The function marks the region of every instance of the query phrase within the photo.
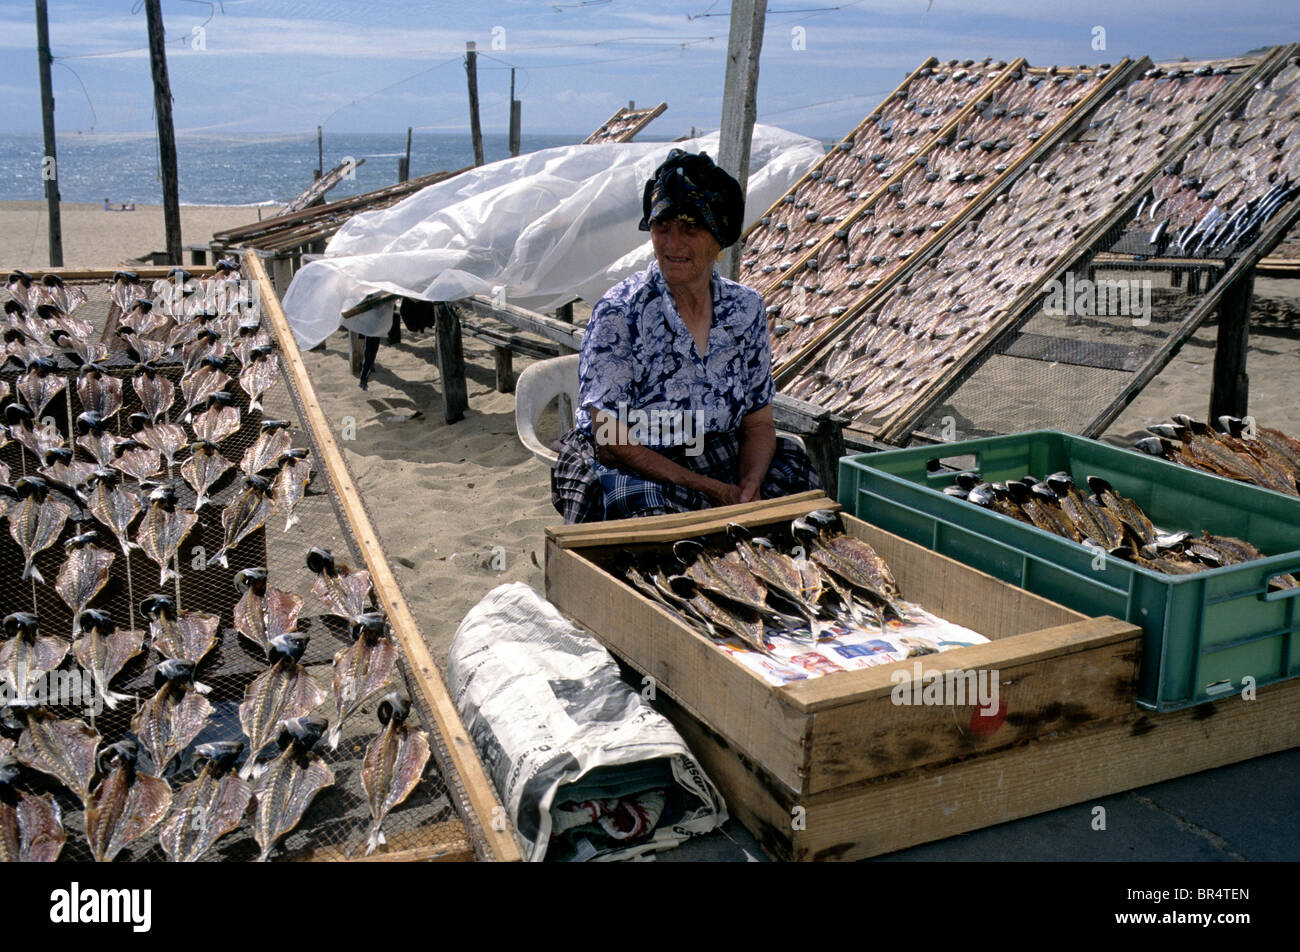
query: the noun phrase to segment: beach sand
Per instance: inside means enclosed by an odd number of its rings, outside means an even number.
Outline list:
[[[132,212],[104,212],[102,204],[60,203],[60,211],[64,267],[101,268],[136,263],[151,252],[165,250],[165,227],[162,205],[137,205]],[[0,201],[0,266],[28,270],[49,266],[47,206],[44,201]],[[182,205],[180,209],[182,245],[208,243],[215,232],[254,222],[275,212],[274,206],[204,206]],[[184,263],[191,261],[187,252]]]

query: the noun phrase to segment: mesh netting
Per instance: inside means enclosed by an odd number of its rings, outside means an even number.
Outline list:
[[[199,510],[200,521],[178,548],[180,578],[160,585],[160,567],[136,548],[126,555],[114,535],[85,508],[75,508],[57,541],[34,559],[46,583],[20,582],[25,557],[7,530],[0,538],[0,571],[4,584],[3,614],[28,610],[38,615],[41,633],[71,641],[74,615],[53,588],[65,556],[63,541],[92,528],[99,534],[98,546],[115,554],[108,582],[88,606],[108,611],[119,630],[130,625],[141,632],[146,646],[112,681],[112,689],[133,699],[93,716],[81,706],[48,705],[56,717],[86,719],[107,745],[129,737],[138,707],[156,692],[155,667],[163,659],[150,643],[148,623],[137,610],[142,600],[159,592],[173,599],[178,610],[210,613],[219,616],[219,641],[198,667],[196,680],[211,687],[207,699],[214,709],[202,731],[173,762],[165,776],[175,792],[195,776],[193,750],[203,742],[244,740],[237,710],[250,684],[269,667],[262,650],[235,632],[233,612],[240,595],[232,581],[241,569],[264,565],[269,585],[303,598],[296,629],[310,639],[300,662],[328,696],[311,714],[337,722],[332,660],[335,653],[353,643],[347,622],[330,614],[312,588],[317,576],[306,568],[305,555],[313,545],[329,549],[338,562],[362,567],[361,553],[333,496],[298,393],[278,353],[279,381],[264,395],[262,412],[250,411],[248,394],[239,386],[240,365],[233,353],[224,357],[223,370],[232,378],[227,388],[240,415],[240,428],[218,445],[232,466],[210,491],[212,503]],[[321,792],[272,856],[314,853],[349,857],[363,853],[371,819],[361,778],[362,757],[379,730],[374,699],[345,721],[336,751],[323,740],[312,749],[334,773],[334,784]],[[228,568],[210,562],[225,542],[221,511],[244,488],[239,462],[258,437],[262,419],[287,419],[293,447],[306,449],[314,467],[306,495],[293,510],[299,521],[286,531],[286,515],[277,507],[264,525],[228,551]],[[446,750],[421,693],[412,689],[404,656],[392,684],[414,702],[407,724],[426,731],[435,754],[415,791],[388,815],[383,827],[391,851],[452,841],[464,834],[458,813],[473,816],[457,779],[434,764],[447,764]],[[53,779],[24,767],[15,785],[20,790],[52,794],[61,808],[67,837],[61,860],[89,860],[81,803]],[[141,407],[131,385],[134,359],[122,353],[101,362],[112,376],[123,378],[123,407],[110,420],[108,430],[126,438],[133,432],[127,417]],[[77,393],[75,362],[60,358],[70,383],[45,411],[66,440],[83,408]],[[241,861],[259,854],[247,816],[238,829],[217,842],[204,859]],[[74,315],[102,329],[110,310],[108,281],[78,283],[89,299]],[[13,481],[38,472],[41,463],[13,440],[0,449]],[[173,483],[179,508],[193,509],[196,494],[178,473],[190,450],[182,449],[172,470],[151,478]],[[130,860],[165,860],[156,828],[120,854]],[[160,372],[176,382],[176,399],[166,418],[180,424],[183,413],[179,360],[157,360]],[[0,374],[12,389],[24,370],[11,361]],[[472,824],[471,841],[481,849],[481,831]],[[70,653],[61,670],[80,670]],[[152,768],[147,752],[141,752],[140,770]],[[19,733],[7,727],[0,734],[16,742]],[[135,479],[123,477],[121,487],[136,490]],[[139,515],[130,529],[134,540],[141,522]],[[76,447],[77,458],[90,458],[84,447]],[[193,438],[192,426],[182,423],[188,440]]]

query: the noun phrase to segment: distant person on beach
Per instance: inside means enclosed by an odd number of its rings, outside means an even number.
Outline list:
[[[109,199],[105,197],[104,202],[103,211],[111,211],[115,210],[112,206]]]
[[[133,201],[129,201],[131,202],[124,203],[121,208],[122,211],[135,211],[135,206]]]
[[[723,248],[738,240],[745,219],[740,184],[705,155],[673,149],[644,188],[640,229],[649,231],[656,261],[615,286],[595,306],[581,346],[575,427],[559,440],[559,458],[552,474],[552,502],[568,523],[688,511],[786,495],[819,487],[817,473],[798,444],[776,436],[771,404],[774,393],[769,335],[763,301],[757,291],[720,276],[712,267]]]

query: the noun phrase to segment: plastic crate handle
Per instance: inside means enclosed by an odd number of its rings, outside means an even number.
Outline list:
[[[1300,586],[1287,589],[1280,589],[1272,592],[1267,589],[1268,580],[1274,576],[1292,574],[1300,569],[1300,561],[1293,568],[1273,567],[1267,570],[1268,574],[1261,582],[1266,589],[1257,596],[1262,600],[1270,602],[1293,598],[1300,596]]]

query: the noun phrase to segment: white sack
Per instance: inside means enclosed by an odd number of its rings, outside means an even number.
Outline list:
[[[643,186],[674,146],[717,157],[717,133],[679,143],[632,143],[557,147],[485,165],[423,189],[390,208],[355,215],[329,242],[325,258],[308,264],[296,274],[282,302],[300,347],[311,348],[340,328],[340,314],[371,292],[380,290],[431,301],[451,301],[503,287],[510,303],[547,312],[577,297],[593,303],[612,285],[649,264],[652,256],[647,234],[638,230]],[[819,142],[778,128],[756,125],[753,131],[745,224],[753,222],[824,155]]]

